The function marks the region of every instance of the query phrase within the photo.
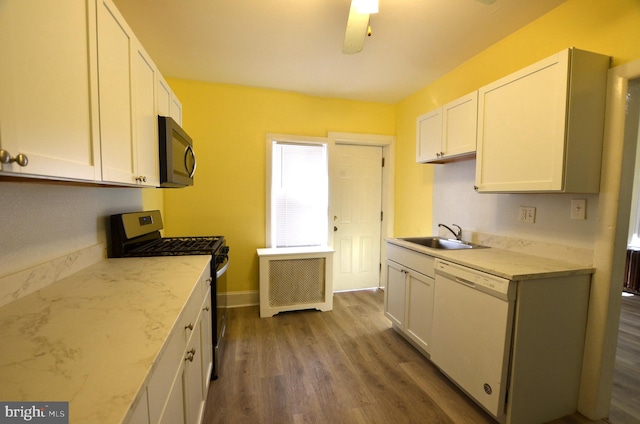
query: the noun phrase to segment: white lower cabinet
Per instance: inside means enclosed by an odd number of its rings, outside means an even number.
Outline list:
[[[184,363],[181,363],[175,376],[163,409],[158,421],[150,421],[154,423],[156,422],[163,424],[184,423],[185,421],[184,413],[185,409],[184,398],[184,385],[183,381],[184,367]]]
[[[389,260],[386,261],[387,273],[386,271],[387,278],[385,292],[384,312],[386,317],[390,319],[394,325],[403,328],[405,319],[406,285],[406,281],[405,270],[401,265]]]
[[[148,403],[146,388],[143,393],[139,397],[138,403],[134,408],[133,412],[128,420],[128,424],[149,424]]]
[[[407,305],[405,330],[408,336],[428,353],[430,353],[432,326],[432,321],[431,317],[433,309],[435,283],[434,278],[409,270],[406,275],[407,279]]]
[[[459,387],[503,424],[532,424],[548,422],[577,412],[589,299],[591,275],[568,272],[563,276],[543,275],[531,275],[520,281],[513,280],[509,284],[515,285],[515,299],[511,306],[483,292],[463,287],[460,279],[445,281],[439,273],[437,282],[433,280],[435,260],[433,256],[387,242],[386,278],[384,313],[392,322],[394,329],[433,361]],[[477,310],[480,302],[484,302],[486,312],[477,312],[477,322],[470,322],[469,314],[463,316],[459,311]],[[501,375],[499,382],[487,385],[483,375]],[[496,323],[506,318],[506,326],[496,329]],[[488,397],[492,392],[501,394],[498,399]],[[504,367],[501,372],[494,372],[496,368]],[[478,355],[469,360],[468,354]],[[491,332],[488,326],[493,326],[496,331]],[[433,322],[435,308],[437,321]],[[474,344],[474,337],[481,341]]]
[[[209,384],[210,371],[212,366],[211,298],[210,283],[210,268],[206,267],[196,285],[164,347],[163,351],[154,366],[145,388],[148,405],[148,422],[168,424],[196,424],[202,421]],[[137,407],[127,424],[142,423]]]
[[[384,308],[385,314],[393,323],[394,327],[424,352],[429,353],[431,338],[434,289],[433,266],[434,258],[406,249],[388,243],[387,250],[387,278],[385,292],[385,303]]]
[[[194,326],[191,336],[187,345],[187,350],[185,355],[184,370],[183,379],[184,377],[185,423],[190,424],[200,423],[204,409],[204,400],[202,382],[202,359],[203,347],[201,342],[202,320],[202,314],[201,312]]]
[[[209,286],[202,309],[201,330],[201,336],[202,354],[200,357],[202,365],[202,384],[203,396],[205,400],[211,380],[210,377],[213,371],[213,352],[212,333],[213,329],[212,314],[212,307],[211,288]]]

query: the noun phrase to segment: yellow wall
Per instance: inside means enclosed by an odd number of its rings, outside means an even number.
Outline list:
[[[397,104],[397,129],[395,197],[395,236],[404,236],[431,233],[431,209],[433,174],[433,165],[415,164],[415,118],[420,115],[513,72],[568,47],[574,47],[612,56],[612,67],[640,58],[640,0],[569,0],[568,1],[532,23],[497,43],[431,84]]]
[[[395,106],[386,104],[314,97],[273,90],[171,79],[169,83],[183,104],[183,126],[193,139],[197,157],[197,169],[194,186],[180,189],[164,189],[165,235],[225,235],[231,250],[232,263],[228,275],[229,291],[258,290],[258,261],[255,249],[265,247],[265,167],[266,133],[280,133],[311,136],[326,136],[329,131],[393,135],[395,131]]]
[[[424,221],[431,218],[430,213],[422,211],[430,209],[433,186],[433,166],[415,164],[413,157],[415,149],[415,118],[419,115],[504,76],[568,47],[575,47],[612,56],[612,67],[640,58],[640,0],[570,0],[534,22],[502,40],[397,105],[396,182],[395,225],[396,235],[429,234],[432,223]],[[612,304],[599,293],[608,293],[607,288],[597,287],[592,292],[591,304],[605,306],[591,308],[589,320],[580,399],[580,412],[593,419],[605,417],[608,409],[613,359],[604,361],[603,351],[616,347],[607,345],[604,336],[608,329],[607,305]],[[615,345],[615,335],[607,338]],[[622,284],[618,282],[604,281],[604,284]]]

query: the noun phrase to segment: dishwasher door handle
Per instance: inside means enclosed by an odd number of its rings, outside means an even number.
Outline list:
[[[469,281],[463,279],[459,277],[454,277],[456,282],[471,288],[475,288],[476,286],[475,284]]]

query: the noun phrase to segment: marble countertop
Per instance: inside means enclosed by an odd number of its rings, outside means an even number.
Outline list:
[[[482,271],[507,279],[516,281],[584,274],[590,274],[594,273],[594,268],[553,259],[543,258],[536,256],[495,248],[466,249],[454,250],[436,249],[423,246],[396,238],[390,238],[386,240],[396,245],[408,248],[428,255]]]
[[[128,415],[171,331],[211,256],[178,256],[170,257],[107,259],[0,308],[0,401],[69,401],[70,423],[121,423]]]

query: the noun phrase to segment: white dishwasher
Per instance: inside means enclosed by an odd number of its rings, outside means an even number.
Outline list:
[[[437,259],[435,265],[435,284],[431,359],[445,374],[484,408],[501,422],[505,421],[505,407],[516,288],[515,282],[459,265]]]

